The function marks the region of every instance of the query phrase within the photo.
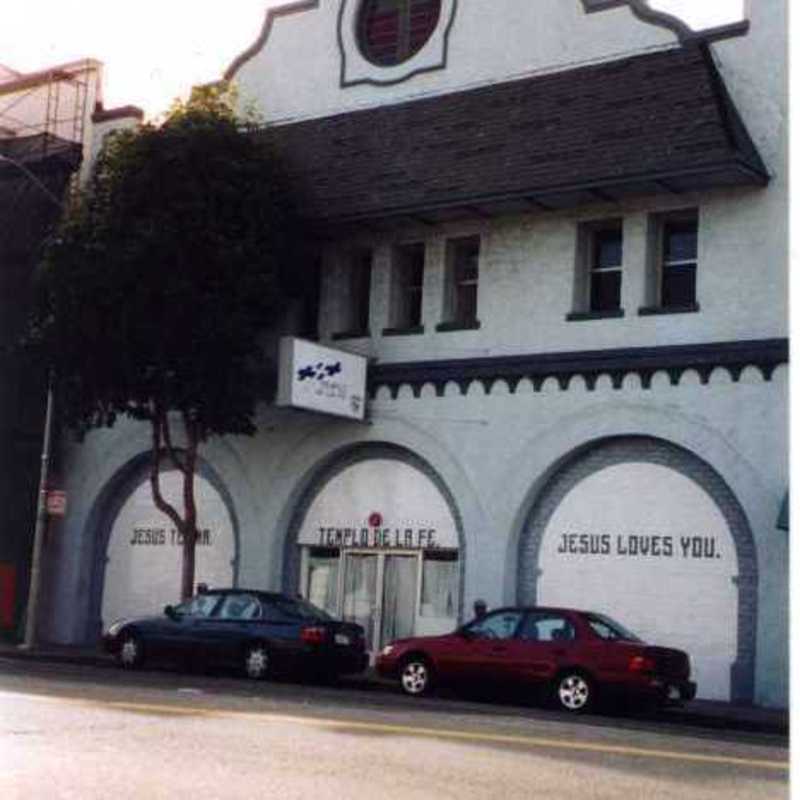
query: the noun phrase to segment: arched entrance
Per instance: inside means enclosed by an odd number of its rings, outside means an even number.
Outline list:
[[[388,641],[410,635],[443,633],[454,629],[459,619],[463,570],[460,525],[450,496],[436,475],[421,460],[398,448],[383,446],[356,449],[321,469],[311,481],[296,513],[286,550],[292,591],[297,591],[320,607],[365,627],[369,651],[375,652]]]
[[[148,476],[149,456],[135,460],[120,471],[104,490],[96,505],[97,555],[92,587],[90,627],[97,631],[109,625],[113,620],[124,616],[159,613],[164,606],[179,599],[182,550],[181,538],[169,519],[154,507]],[[196,549],[196,582],[204,582],[211,586],[230,586],[236,583],[238,543],[237,525],[226,490],[210,468],[203,463],[196,478],[195,495],[197,504],[199,537]],[[168,501],[179,505],[182,489],[182,477],[176,470],[165,470],[161,476],[162,493]]]
[[[755,638],[756,566],[752,535],[739,503],[717,473],[695,455],[665,442],[632,436],[596,444],[571,457],[552,477],[535,503],[520,543],[519,595],[522,602],[588,608],[614,616],[647,641],[678,647],[689,652],[700,698],[752,700]]]

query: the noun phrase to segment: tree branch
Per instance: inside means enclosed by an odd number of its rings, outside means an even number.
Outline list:
[[[175,508],[165,501],[161,492],[160,481],[161,441],[161,427],[156,415],[151,421],[152,435],[152,455],[150,475],[151,492],[156,507],[170,519],[178,531],[183,534],[185,530],[185,523]]]
[[[182,461],[173,445],[171,435],[171,431],[167,412],[158,404],[157,411],[161,427],[161,431],[166,449],[170,459],[178,470],[185,472],[187,468],[186,464]]]

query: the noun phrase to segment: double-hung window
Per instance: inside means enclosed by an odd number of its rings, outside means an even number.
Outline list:
[[[425,246],[423,242],[395,246],[393,251],[392,266],[392,288],[390,326],[383,333],[419,333],[423,331],[422,318],[422,303],[425,261]]]
[[[688,308],[694,306],[696,302],[697,244],[698,225],[696,213],[685,217],[667,218],[663,219],[662,236],[661,285],[661,307],[666,308]]]
[[[640,314],[660,314],[698,311],[697,290],[698,244],[698,209],[681,211],[653,215],[650,220],[649,241],[649,267],[647,293],[647,305],[639,310]]]
[[[623,226],[620,218],[581,224],[578,228],[578,238],[574,310],[566,318],[570,320],[593,319],[607,317],[618,317],[623,315],[621,292],[623,272]]]
[[[437,330],[457,330],[480,327],[477,315],[478,307],[480,236],[470,236],[461,238],[448,240],[446,248],[444,308],[443,321],[437,326]]]
[[[613,223],[607,226],[595,228],[591,240],[591,258],[589,304],[589,312],[615,311],[621,309],[622,257],[622,248],[623,240],[621,223]]]
[[[334,333],[334,338],[352,338],[369,336],[369,316],[373,254],[371,249],[358,249],[349,253],[343,265],[344,276],[343,285],[344,291],[341,296],[341,310],[339,330]]]

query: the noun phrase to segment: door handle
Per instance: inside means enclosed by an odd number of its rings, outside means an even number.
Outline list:
[[[508,647],[504,646],[494,646],[491,651],[491,652],[496,653],[502,653],[507,652]]]
[[[556,649],[553,651],[556,656],[563,656],[567,654],[567,651],[564,649]]]

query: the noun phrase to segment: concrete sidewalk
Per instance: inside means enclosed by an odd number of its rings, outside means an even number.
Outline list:
[[[785,736],[789,734],[789,710],[773,709],[755,706],[737,705],[718,701],[694,700],[682,706],[666,709],[663,713],[672,723],[721,730],[764,733]],[[98,648],[92,648],[50,644],[44,644],[32,650],[27,650],[13,643],[0,642],[0,661],[7,659],[70,664],[110,668],[116,666],[112,657]],[[350,688],[372,691],[395,691],[393,683],[377,677],[371,669],[362,676],[347,679],[342,682]]]

